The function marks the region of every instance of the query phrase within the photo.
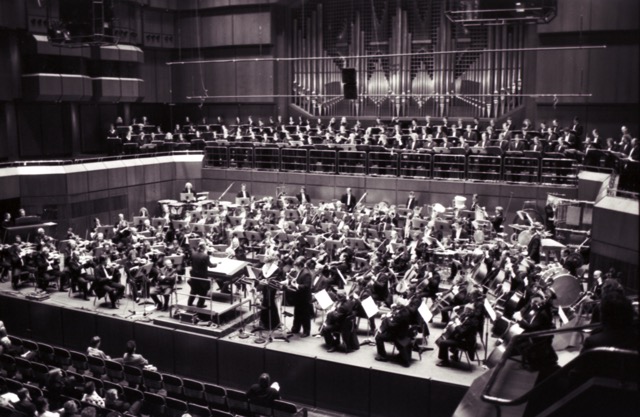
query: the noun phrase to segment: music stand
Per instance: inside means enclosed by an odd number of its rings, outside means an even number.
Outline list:
[[[144,221],[148,217],[140,216],[134,216],[133,219],[133,225],[136,227],[140,226]]]
[[[250,198],[238,197],[235,200],[235,204],[239,206],[246,206],[250,205]]]
[[[152,226],[157,229],[162,228],[166,225],[167,220],[164,218],[155,218],[151,219]]]
[[[366,315],[368,320],[372,318],[378,313],[379,309],[375,302],[371,296],[370,296],[360,302]],[[375,341],[371,339],[371,327],[368,324],[367,337],[364,341],[359,344],[362,345],[367,344],[370,345],[375,345]]]
[[[180,201],[183,202],[187,202],[187,203],[196,201],[196,196],[192,193],[180,193]]]

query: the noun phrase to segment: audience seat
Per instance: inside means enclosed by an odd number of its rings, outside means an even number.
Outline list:
[[[205,399],[209,407],[225,411],[228,410],[228,407],[226,399],[226,392],[225,388],[212,384],[204,383],[204,391]]]
[[[192,403],[188,403],[188,413],[193,417],[211,417],[212,413],[210,409],[209,408],[205,406]]]
[[[162,376],[159,372],[148,370],[143,370],[142,372],[143,384],[146,389],[156,393],[159,390],[164,389],[164,385]]]
[[[204,386],[201,382],[189,379],[183,378],[183,395],[187,401],[199,404],[205,404],[205,395]]]
[[[123,365],[124,376],[124,380],[127,382],[128,386],[137,388],[141,386],[143,382],[143,373],[140,368],[128,365]]]
[[[170,417],[181,417],[188,412],[188,407],[186,402],[184,401],[169,397],[165,398],[165,416]]]
[[[94,377],[99,377],[106,373],[106,369],[105,362],[103,359],[92,356],[87,356],[88,365],[90,371]]]
[[[151,416],[159,416],[164,415],[165,410],[166,406],[165,397],[160,395],[149,392],[145,392],[143,395],[143,402],[141,412],[143,414],[147,414]]]
[[[295,404],[288,402],[279,400],[275,400],[272,405],[273,413],[273,417],[292,417],[296,416],[301,417],[307,417],[308,412],[306,408],[298,408]]]
[[[71,364],[75,371],[81,374],[88,370],[89,370],[89,366],[87,357],[85,354],[72,350],[70,352],[71,360]]]
[[[248,397],[245,392],[240,391],[232,389],[227,389],[227,402],[229,409],[232,413],[237,414],[244,416],[250,416],[251,414]]]
[[[183,393],[182,390],[183,385],[182,383],[182,379],[176,376],[168,374],[162,374],[162,378],[164,383],[164,387],[167,392],[167,395],[173,397],[177,398],[181,398]]]

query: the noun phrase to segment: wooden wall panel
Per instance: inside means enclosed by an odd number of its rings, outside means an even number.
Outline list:
[[[256,102],[272,102],[274,98],[270,97],[274,94],[274,62],[241,62],[236,64],[237,90],[237,95],[242,96],[248,96],[252,95],[265,97],[247,98],[238,99],[238,101],[247,103]]]
[[[560,32],[579,31],[582,23],[583,30],[591,27],[591,14],[590,12],[591,0],[562,0],[557,2],[558,6],[557,15],[554,20],[547,24],[538,25],[538,31],[541,33],[549,33]],[[602,0],[603,2],[609,0]],[[582,22],[580,17],[582,15]]]
[[[2,32],[2,36],[0,36],[0,62],[3,62],[0,66],[0,101],[9,100],[20,97],[21,93],[21,86],[20,55],[18,39],[15,33],[8,33]]]
[[[145,9],[143,12],[143,16],[144,32],[157,34],[162,33],[163,25],[163,11],[159,10],[149,9]]]
[[[233,26],[234,22],[233,15],[215,15],[213,16],[204,16],[201,18],[202,32],[202,48],[221,46],[233,45]]]
[[[208,68],[205,74],[205,83],[209,91],[209,95],[216,96],[237,96],[237,71],[236,64],[232,63],[221,63],[219,64],[215,64],[215,68]],[[223,102],[232,103],[238,101],[234,98],[222,98],[218,99],[208,100],[208,102]]]
[[[233,16],[233,45],[264,44],[271,44],[271,12],[259,12],[253,13],[237,14]]]
[[[182,16],[177,19],[177,31],[176,35],[177,37],[177,46],[181,48],[195,48],[199,45],[197,44],[198,38],[198,31],[199,25],[197,24],[196,17],[188,16]]]
[[[154,103],[158,101],[157,92],[157,78],[156,71],[158,67],[158,63],[156,61],[156,56],[155,51],[146,51],[144,55],[144,61],[141,66],[141,78],[145,81],[142,84],[142,90],[143,102],[149,102]],[[164,63],[160,63],[160,65],[164,65]]]
[[[594,95],[589,99],[589,103],[605,103],[609,102],[622,103],[637,103],[639,99],[638,90],[638,70],[639,66],[638,55],[638,45],[612,45],[605,49],[589,51],[587,73],[586,91]]]
[[[156,78],[155,93],[157,102],[162,103],[167,103],[171,102],[171,87],[172,89],[171,80],[172,68],[165,63],[170,61],[170,51],[159,50],[155,52],[156,64]]]
[[[42,155],[41,130],[40,112],[38,106],[34,104],[28,104],[24,104],[18,105],[16,110],[18,118],[18,127],[20,151],[20,156],[24,158],[33,157]]]
[[[58,104],[52,103],[48,103],[41,106],[42,116],[41,123],[42,125],[43,157],[60,156],[69,154],[71,149],[71,137],[70,132],[65,131],[63,121],[63,117],[69,118],[68,109]]]

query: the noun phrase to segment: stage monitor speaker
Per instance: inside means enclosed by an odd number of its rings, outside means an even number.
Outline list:
[[[354,68],[343,68],[342,71],[342,83],[345,84],[355,84],[357,83],[356,76],[356,69]]]
[[[344,99],[357,99],[357,85],[355,84],[344,84],[343,87],[343,93]]]

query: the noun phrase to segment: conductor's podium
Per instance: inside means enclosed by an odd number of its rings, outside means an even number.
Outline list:
[[[208,268],[208,278],[217,282],[212,284],[211,298],[209,302],[209,306],[203,308],[179,304],[175,305],[174,314],[177,318],[191,320],[193,317],[200,316],[208,317],[210,321],[215,322],[219,327],[225,315],[232,315],[240,307],[245,304],[250,304],[251,298],[246,296],[246,291],[239,291],[242,285],[235,282],[245,275],[248,262],[231,259],[211,257],[211,262],[218,264],[214,267]],[[216,291],[219,285],[229,290],[224,292]]]

